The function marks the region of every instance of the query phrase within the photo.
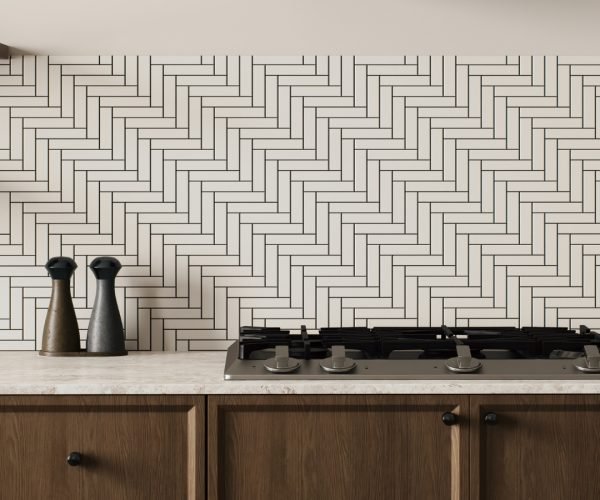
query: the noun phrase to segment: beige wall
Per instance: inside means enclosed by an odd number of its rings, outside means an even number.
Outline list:
[[[206,54],[210,53],[277,54],[399,54],[558,54],[590,55],[600,52],[600,2],[592,0],[316,0],[52,0],[1,0],[0,5],[0,41],[25,52],[40,54]]]

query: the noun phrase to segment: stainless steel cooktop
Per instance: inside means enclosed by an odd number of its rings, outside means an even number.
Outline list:
[[[318,332],[310,333],[304,327],[298,332],[276,328],[244,327],[240,328],[240,338],[228,350],[225,368],[225,380],[341,379],[348,380],[439,379],[463,379],[467,378],[516,380],[557,379],[600,379],[600,335],[583,325],[579,329],[534,327],[524,328],[499,327],[470,328],[442,327],[414,328],[401,327],[353,328],[321,328]]]

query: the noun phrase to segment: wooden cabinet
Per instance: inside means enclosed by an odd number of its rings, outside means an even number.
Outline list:
[[[539,395],[451,396],[333,395],[311,396],[287,395],[236,396],[0,396],[0,500],[56,498],[76,499],[177,500],[183,499],[236,500],[388,499],[513,500],[588,500],[600,498],[600,486],[595,476],[600,459],[600,395],[543,396]],[[80,465],[67,465],[69,452],[81,453]]]
[[[0,397],[0,498],[9,500],[42,498],[97,499],[204,499],[204,398],[172,396],[164,397],[112,397],[106,396],[88,397],[39,396],[35,397]],[[70,452],[81,453],[81,464],[69,465],[66,460]]]
[[[472,396],[470,404],[471,449],[470,460],[471,500],[595,500],[600,498],[600,484],[597,475],[600,459],[600,396],[507,396]]]
[[[467,414],[468,397],[439,396],[210,396],[208,406],[208,498],[212,500],[255,499],[267,500],[294,499],[374,499],[465,500],[468,496],[468,427],[460,424]],[[441,415],[450,411],[458,417],[456,425],[444,425]]]
[[[600,485],[596,479],[600,455],[600,396],[542,396],[395,396],[222,396],[208,397],[208,499],[215,500],[258,498],[266,500],[283,498],[300,499],[436,499],[507,500],[588,500],[600,498]],[[456,424],[448,427],[442,423],[441,414],[452,411],[458,418]]]

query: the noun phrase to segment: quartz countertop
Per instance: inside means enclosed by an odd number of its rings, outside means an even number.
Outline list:
[[[600,380],[547,380],[525,381],[485,380],[374,380],[364,381],[316,380],[224,381],[223,374],[225,352],[169,353],[165,352],[131,352],[127,357],[41,357],[35,352],[1,352],[0,357],[0,394],[7,395],[76,394],[88,395],[105,394],[533,394],[600,394]]]

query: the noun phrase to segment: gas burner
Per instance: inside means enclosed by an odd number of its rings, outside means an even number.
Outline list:
[[[305,326],[298,331],[269,327],[241,327],[239,340],[229,348],[225,373],[225,379],[298,378],[314,379],[327,378],[376,379],[433,379],[458,378],[466,375],[494,379],[576,378],[583,376],[600,376],[600,335],[583,325],[577,330],[561,327],[449,327],[442,325],[438,327],[383,327],[323,328],[310,334]]]

